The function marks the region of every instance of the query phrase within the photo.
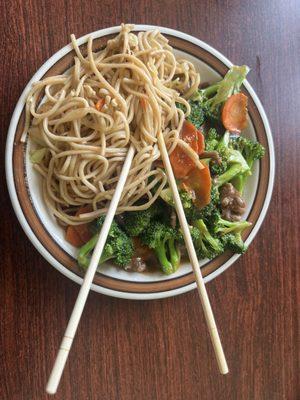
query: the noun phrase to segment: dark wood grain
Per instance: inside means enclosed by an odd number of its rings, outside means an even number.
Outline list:
[[[0,240],[1,251],[0,286],[0,400],[39,400],[48,398],[43,390],[79,287],[69,281],[48,265],[28,241],[15,217],[5,188],[4,169],[4,153],[7,128],[16,102],[25,84],[40,65],[67,42],[71,31],[80,36],[93,30],[126,22],[156,24],[175,28],[199,37],[219,50],[235,63],[246,63],[252,67],[249,79],[263,103],[273,129],[277,161],[276,179],[272,203],[264,224],[248,252],[230,269],[207,286],[222,338],[230,369],[229,376],[219,376],[196,292],[170,299],[148,302],[136,302],[113,299],[93,293],[89,297],[84,315],[56,398],[66,400],[104,399],[111,400],[220,400],[300,400],[299,372],[300,338],[299,308],[300,304],[299,222],[299,176],[300,76],[299,72],[300,52],[299,39],[300,9],[298,0],[210,1],[165,1],[163,6],[161,1],[78,1],[13,1],[1,1],[0,15],[1,53],[0,61],[1,215]]]

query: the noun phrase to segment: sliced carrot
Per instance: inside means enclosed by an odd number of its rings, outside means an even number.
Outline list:
[[[80,225],[70,225],[67,227],[66,234],[66,240],[74,246],[79,247],[86,243],[92,236],[92,234],[89,228],[89,224],[88,223],[84,223]],[[80,207],[76,213],[76,216],[91,211],[91,207],[89,206],[83,206],[85,207]]]
[[[190,172],[188,176],[184,181],[185,188],[189,191],[195,191],[195,198],[194,203],[198,208],[202,208],[206,205],[210,203],[211,181],[209,166],[203,163],[204,167],[205,168],[201,169],[195,168]]]
[[[183,127],[181,131],[181,139],[183,140],[190,145],[190,146],[196,153],[198,150],[198,137],[196,128],[191,122],[187,121],[185,121],[183,125]]]
[[[222,123],[226,129],[232,132],[239,133],[246,128],[247,124],[247,106],[248,100],[247,96],[242,93],[237,93],[237,94],[230,96],[226,101],[222,110]]]
[[[101,111],[105,103],[105,99],[104,98],[100,98],[97,102],[95,106],[95,108],[99,111]]]
[[[198,130],[197,133],[198,143],[198,147],[197,152],[199,156],[203,151],[204,153],[205,147],[205,143],[204,136],[201,131]]]
[[[86,242],[83,242],[81,238],[77,232],[74,225],[69,225],[66,230],[66,232],[65,239],[71,244],[76,247],[80,247]]]
[[[178,144],[172,153],[171,152],[170,159],[174,174],[177,179],[181,179],[187,176],[195,167],[195,163]],[[191,122],[185,121],[180,135],[182,140],[189,144],[192,149],[198,154],[198,135],[197,131],[195,127]]]
[[[92,236],[89,228],[89,224],[84,223],[84,224],[74,226],[74,228],[78,235],[81,239],[83,243],[83,244],[87,242]]]
[[[145,98],[141,97],[140,99],[140,103],[143,110],[146,110],[147,106],[147,100]]]
[[[74,226],[78,234],[84,243],[86,243],[92,236],[88,223],[82,223],[84,224]],[[91,207],[89,206],[83,206],[85,207],[80,207],[76,214],[76,216],[79,216],[81,214],[83,214],[91,211]]]

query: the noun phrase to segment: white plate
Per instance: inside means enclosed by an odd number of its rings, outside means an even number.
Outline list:
[[[24,106],[26,97],[32,83],[41,79],[45,74],[71,51],[71,46],[69,45],[61,49],[44,64],[33,77],[24,90],[18,102],[12,117],[7,138],[6,159],[6,172],[9,191],[14,210],[25,232],[38,251],[57,269],[71,279],[80,284],[82,280],[78,272],[69,268],[51,252],[33,228],[32,224],[21,203],[14,164],[14,145],[17,128]],[[139,274],[127,272],[109,264],[101,268],[102,275],[117,280],[119,289],[107,287],[101,284],[93,284],[92,290],[105,294],[117,297],[133,299],[152,299],[173,296],[196,288],[194,282],[186,284],[186,277],[191,275],[191,268],[189,264],[183,264],[175,274],[170,277],[157,272]],[[250,114],[251,120],[244,135],[256,139],[257,133],[252,122],[259,117],[264,130],[263,134],[267,144],[267,152],[268,164],[263,168],[268,169],[268,179],[264,178],[264,183],[260,177],[259,163],[256,164],[252,175],[249,179],[245,191],[245,197],[247,204],[246,216],[255,209],[259,208],[259,215],[255,215],[255,224],[246,240],[246,244],[250,244],[259,229],[267,210],[270,200],[273,186],[274,174],[274,152],[271,131],[263,107],[249,83],[245,82],[245,88],[248,92],[255,108],[254,117]],[[176,49],[175,53],[189,59],[193,62],[200,73],[202,82],[217,80],[221,75],[212,67],[210,57],[228,67],[232,65],[224,56],[208,45],[193,37],[177,31],[162,27],[158,27],[161,32],[169,36],[183,50]],[[44,203],[41,193],[41,178],[35,171],[29,161],[30,143],[25,147],[24,164],[25,181],[27,185],[27,194],[33,209],[44,228],[48,232],[55,244],[71,257],[76,258],[76,249],[67,243],[64,238],[64,232],[49,213]],[[115,27],[97,31],[78,39],[79,46],[86,43],[88,37],[101,38],[119,31],[119,27]],[[214,278],[231,265],[240,255],[234,255],[205,276],[206,282]],[[260,184],[264,184],[265,188],[261,204],[256,204],[257,192]],[[167,285],[161,289],[152,291],[147,288],[156,286],[166,280]],[[157,27],[143,25],[137,25],[134,30],[149,30]],[[196,57],[190,47],[201,49],[202,60]],[[128,289],[126,282],[140,285],[139,290]],[[207,265],[207,261],[200,264]]]

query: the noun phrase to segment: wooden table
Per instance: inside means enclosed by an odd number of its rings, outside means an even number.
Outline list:
[[[73,32],[78,36],[125,21],[162,25],[181,30],[200,38],[219,50],[235,63],[246,63],[253,69],[248,78],[263,103],[273,130],[277,160],[276,181],[271,206],[262,228],[247,253],[230,269],[207,286],[222,338],[230,369],[229,376],[219,376],[196,291],[162,301],[140,302],[119,300],[91,293],[56,399],[155,400],[293,400],[300,399],[299,372],[300,293],[299,236],[299,173],[300,79],[299,70],[300,54],[299,39],[300,6],[298,0],[210,1],[163,1],[122,1],[16,1],[1,1],[1,71],[0,75],[1,127],[1,212],[0,361],[0,400],[39,400],[48,398],[43,390],[79,287],[62,276],[41,257],[27,239],[15,217],[5,188],[4,171],[4,149],[8,124],[16,102],[29,78],[46,59],[69,41],[69,34]]]

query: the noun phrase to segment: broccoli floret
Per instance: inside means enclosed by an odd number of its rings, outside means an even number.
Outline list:
[[[220,236],[220,240],[222,241],[225,251],[227,249],[240,254],[244,253],[247,249],[247,247],[242,240],[241,233],[252,224],[247,221],[230,221],[226,220],[221,217],[220,213],[216,212],[213,216],[211,221],[212,225],[213,232]]]
[[[187,220],[191,222],[198,219],[202,219],[206,220],[209,219],[211,214],[216,207],[218,207],[219,199],[219,192],[217,187],[213,186],[212,185],[210,199],[211,197],[210,203],[201,209],[195,206],[193,200],[192,195],[188,192],[184,190],[179,190],[181,200],[185,213]],[[171,189],[169,188],[162,190],[161,195],[162,199],[170,206],[175,207]]]
[[[202,220],[207,221],[211,218],[212,215],[219,206],[220,197],[218,188],[216,186],[212,186],[210,196],[210,203],[200,210],[200,219],[204,219]]]
[[[227,162],[227,166],[228,166],[224,173],[218,176],[215,180],[215,184],[218,188],[219,187],[230,181],[236,176],[240,174],[244,174],[244,173],[249,171],[250,170],[248,165],[243,157],[239,151],[235,150],[231,150],[228,155]]]
[[[214,232],[224,235],[230,233],[240,233],[250,226],[251,226],[251,223],[247,221],[229,221],[224,219],[219,215],[221,214],[215,214],[214,225]]]
[[[218,150],[220,155],[221,153],[222,161],[220,168],[224,167],[224,172],[217,176],[214,181],[215,185],[219,187],[228,182],[232,180],[237,175],[246,173],[251,173],[249,166],[242,154],[237,150],[233,149],[230,145],[230,134],[227,130],[219,143],[217,147],[217,152]]]
[[[219,192],[217,186],[212,186],[210,198],[211,198],[210,203],[201,209],[195,206],[193,200],[192,195],[188,192],[184,190],[180,190],[179,192],[181,200],[185,213],[187,219],[190,223],[195,220],[200,219],[204,219],[206,223],[210,218],[211,215],[218,206],[219,200]],[[171,190],[170,188],[162,190],[161,195],[162,199],[169,205],[173,207],[175,206]]]
[[[209,167],[212,175],[221,175],[227,171],[228,167],[229,150],[230,134],[227,130],[222,137],[218,141],[214,149],[218,152],[220,159],[221,157],[221,162],[217,164],[215,163]]]
[[[205,121],[206,111],[207,111],[205,106],[204,108],[198,101],[189,100],[189,102],[191,109],[189,116],[186,119],[190,122],[198,129],[203,125]],[[182,104],[180,103],[176,103],[177,108],[179,108],[186,113],[186,107]]]
[[[211,127],[205,135],[205,150],[208,151],[212,151],[216,150],[217,147],[220,139],[220,137],[216,129]]]
[[[170,187],[167,187],[161,191],[160,196],[165,203],[172,207],[175,207],[175,203],[173,197],[172,191]],[[181,201],[183,205],[184,209],[191,208],[193,204],[192,199],[192,197],[190,193],[184,190],[179,190],[179,193]]]
[[[156,202],[146,210],[138,211],[125,212],[123,215],[124,219],[124,229],[129,236],[134,237],[139,236],[146,228],[150,223],[151,219],[157,216],[161,212],[160,205]]]
[[[204,207],[200,209],[195,206],[191,199],[191,205],[189,208],[185,208],[185,212],[187,219],[190,223],[198,219],[203,219],[206,224],[209,223],[210,220],[213,214],[219,207],[219,191],[217,187],[216,186],[212,186],[211,190],[210,199],[210,203]]]
[[[191,208],[193,206],[192,197],[190,193],[184,190],[180,190],[179,192],[181,201],[184,208],[184,209]]]
[[[198,243],[198,242],[201,238],[201,234],[200,230],[196,227],[194,226],[190,226],[190,231],[192,239],[194,244]]]
[[[243,254],[247,251],[247,247],[243,241],[241,235],[241,233],[237,233],[233,234],[234,233],[230,233],[222,236],[221,235],[221,240],[223,244],[225,250],[229,250],[235,253],[239,254]]]
[[[217,238],[213,237],[208,230],[207,226],[204,224],[203,220],[198,220],[194,223],[199,226],[189,226],[190,230],[191,236],[198,258],[201,259],[209,258],[211,259],[220,254],[224,251],[223,245],[221,241]],[[184,245],[184,241],[183,234],[180,228],[180,243]]]
[[[249,167],[249,171],[246,172],[235,177],[232,182],[236,189],[241,193],[243,192],[245,184],[247,177],[251,174],[251,170],[253,166],[254,161],[260,159],[264,156],[265,152],[265,148],[258,142],[253,141],[244,137],[238,137],[231,140],[230,144],[232,148],[240,152],[246,161]]]
[[[260,143],[244,137],[239,136],[231,140],[230,143],[231,147],[238,151],[242,153],[243,156],[247,162],[250,168],[252,168],[254,161],[260,159],[264,156],[265,152],[265,149]]]
[[[133,244],[131,238],[128,237],[125,232],[121,230],[121,229],[114,220],[109,231],[108,237],[101,256],[99,263],[99,265],[106,261],[110,259],[114,259],[114,262],[119,266],[125,266],[129,264],[131,259],[133,255]],[[94,229],[98,230],[98,232],[86,243],[79,249],[77,260],[79,265],[84,269],[88,268],[93,249],[98,241],[99,233],[101,229],[104,222],[105,216],[101,216],[96,222]]]
[[[204,124],[205,120],[206,113],[207,111],[206,107],[201,106],[198,101],[194,101],[192,100],[188,103],[190,103],[191,111],[187,119],[189,121],[198,129]]]
[[[147,210],[128,212],[124,213],[124,228],[127,234],[132,237],[138,236],[148,225],[150,222],[151,218],[151,214],[148,208]]]
[[[245,78],[249,71],[249,68],[244,65],[242,66],[234,66],[230,68],[230,69],[222,80],[204,89],[199,90],[193,97],[193,101],[199,102],[201,109],[206,110],[205,115],[208,118],[213,122],[220,123],[220,114],[221,108],[225,101],[232,95],[239,92],[242,84]]]
[[[210,128],[205,137],[205,151],[217,151],[221,162],[213,162],[211,159],[210,166],[210,171],[213,176],[224,174],[223,173],[227,170],[228,166],[227,160],[228,156],[228,143],[225,143],[224,140],[225,136],[229,140],[228,132],[227,134],[222,136],[220,141],[220,136],[215,128]]]
[[[200,240],[201,235],[200,231],[197,227],[190,225],[189,226],[191,237],[193,241],[194,245]],[[182,230],[182,228],[179,228],[178,238],[178,242],[182,245],[184,245],[185,244],[184,237]]]
[[[201,259],[207,258],[211,259],[221,254],[224,250],[222,242],[216,237],[212,236],[203,220],[199,219],[193,222],[194,227],[198,229],[199,233],[198,239],[194,240],[195,249],[200,260]]]
[[[177,245],[178,234],[176,230],[157,221],[152,221],[148,226],[145,231],[144,230],[140,236],[142,243],[153,249],[161,265],[162,269],[165,274],[171,274],[175,272],[179,266],[180,260],[180,252]]]
[[[228,153],[227,149],[220,149],[218,152],[221,162],[217,163],[211,163],[210,166],[210,170],[212,175],[214,176],[221,175],[226,172],[226,171],[228,168]]]
[[[195,125],[198,130],[201,127],[207,119],[216,124],[220,124],[220,113],[223,103],[233,94],[239,92],[241,86],[249,70],[248,66],[233,66],[227,73],[222,80],[204,89],[201,89],[195,92],[193,96],[189,101],[191,109],[190,114],[186,119]],[[177,103],[176,106],[185,112],[186,112],[185,106],[181,103]]]

